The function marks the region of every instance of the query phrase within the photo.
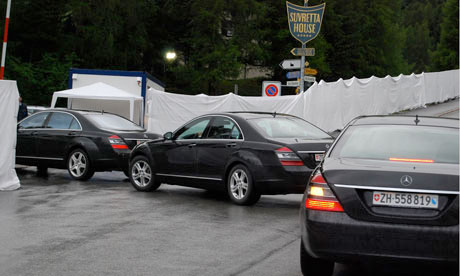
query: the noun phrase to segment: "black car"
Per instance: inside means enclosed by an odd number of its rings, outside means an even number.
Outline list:
[[[459,245],[459,119],[406,116],[371,116],[357,118],[351,121],[335,142],[311,177],[301,205],[301,245],[300,256],[302,273],[310,275],[332,275],[334,262],[398,262],[402,264],[417,260],[425,262],[458,265]]]
[[[130,177],[132,185],[139,191],[149,191],[157,189],[161,183],[173,184],[208,189],[227,191],[232,201],[243,206],[256,203],[262,194],[276,194],[303,193],[309,176],[321,159],[333,140],[330,135],[304,120],[294,116],[274,113],[239,112],[235,113],[212,114],[198,117],[181,127],[173,133],[166,133],[163,140],[148,142],[137,146],[130,155]]]
[[[76,180],[86,180],[92,177],[95,171],[104,171],[117,170],[124,171],[127,175],[129,166],[128,159],[132,148],[139,143],[160,137],[156,134],[148,133],[142,128],[130,121],[117,115],[108,113],[59,109],[52,109],[36,113],[18,123],[17,132],[16,163],[19,164],[36,166],[41,170],[51,167],[68,169],[70,175]]]

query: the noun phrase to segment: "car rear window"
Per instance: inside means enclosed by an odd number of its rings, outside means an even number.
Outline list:
[[[381,160],[397,161],[435,163],[459,163],[459,130],[452,128],[423,126],[393,125],[365,125],[361,126],[350,126],[337,142],[331,153],[331,157],[346,158],[376,159]]]
[[[124,131],[143,131],[143,128],[128,120],[122,117],[113,114],[105,113],[99,114],[88,114],[85,116],[99,127],[103,129],[115,130]]]
[[[287,116],[276,116],[274,117],[267,117],[250,119],[248,120],[264,137],[273,138],[288,138],[317,139],[331,139],[330,135],[313,125],[299,118]]]

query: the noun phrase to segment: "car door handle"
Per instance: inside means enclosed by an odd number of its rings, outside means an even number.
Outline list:
[[[197,145],[195,144],[189,144],[188,147],[191,148],[195,147]]]
[[[76,133],[72,131],[68,133],[68,136],[76,136]]]
[[[38,131],[32,131],[31,134],[32,135],[34,136],[37,135]]]
[[[228,143],[230,144],[226,144],[226,147],[232,148],[230,147],[236,147],[237,144],[235,143]]]

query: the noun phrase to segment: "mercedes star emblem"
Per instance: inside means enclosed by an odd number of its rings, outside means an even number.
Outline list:
[[[411,185],[413,181],[412,177],[408,175],[405,175],[401,177],[400,181],[403,186],[407,186]]]

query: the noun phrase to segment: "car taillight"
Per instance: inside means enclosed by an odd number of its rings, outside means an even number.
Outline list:
[[[283,147],[276,150],[276,154],[280,161],[283,166],[304,166],[304,164],[302,160],[293,151],[286,147]]]
[[[324,211],[342,212],[344,211],[342,207],[338,201],[336,197],[328,185],[321,173],[318,168],[311,179],[307,187],[307,198],[304,206],[308,209]]]
[[[113,149],[129,149],[128,145],[126,145],[126,144],[120,137],[116,135],[111,135],[113,136],[108,137],[108,139]]]

